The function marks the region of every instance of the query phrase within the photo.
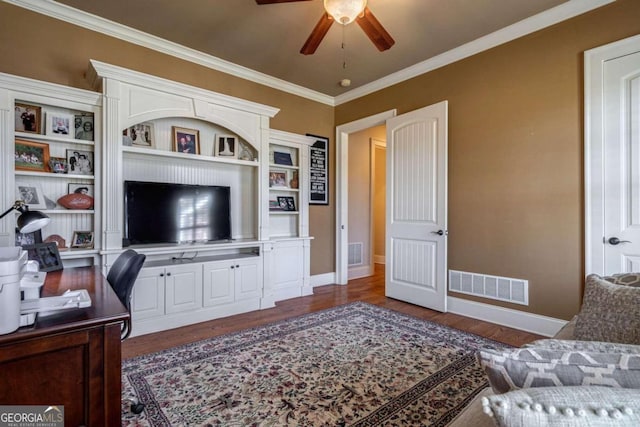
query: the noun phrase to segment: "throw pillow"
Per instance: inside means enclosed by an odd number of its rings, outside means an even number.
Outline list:
[[[640,353],[640,345],[612,343],[611,342],[591,341],[566,340],[556,339],[540,339],[524,345],[523,348],[532,347],[540,347],[557,350],[570,350],[587,352],[608,353],[623,353],[636,354]]]
[[[482,398],[483,411],[493,417],[498,427],[522,427],[526,426],[589,427],[614,425],[619,427],[636,426],[640,425],[640,390],[607,388],[591,386],[587,387],[544,387],[519,390],[500,395],[495,395]]]
[[[582,307],[576,321],[575,336],[576,340],[595,341],[602,341],[631,344],[640,344],[640,287],[624,286],[613,284],[597,275],[589,275],[586,280]]]
[[[477,352],[478,359],[488,378],[490,385],[496,393],[504,393],[515,389],[535,387],[597,385],[620,388],[640,388],[640,354],[591,352],[571,350],[557,350],[539,347],[526,347],[518,349],[503,351],[484,349]]]
[[[603,279],[612,283],[620,285],[636,287],[640,287],[640,273],[620,273],[622,274],[617,274],[609,276],[602,277]]]

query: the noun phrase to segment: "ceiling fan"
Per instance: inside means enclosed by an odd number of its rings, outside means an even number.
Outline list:
[[[366,5],[367,0],[324,0],[325,13],[324,13],[299,52],[305,55],[310,55],[314,53],[332,25],[335,20],[343,25],[347,25],[355,20],[377,48],[380,52],[388,49],[394,45],[395,41],[379,22]],[[309,0],[255,0],[258,5],[272,4],[301,1],[311,1]]]

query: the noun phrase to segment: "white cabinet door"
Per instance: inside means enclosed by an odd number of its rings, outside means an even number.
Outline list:
[[[275,289],[292,288],[302,289],[303,283],[303,268],[304,264],[303,253],[302,240],[296,240],[294,241],[282,241],[274,243],[273,247],[271,269],[271,280],[272,278],[271,288]]]
[[[135,320],[143,319],[165,315],[165,292],[164,267],[155,267],[153,268],[142,268],[136,281],[132,293],[132,303],[131,301],[133,323],[135,326]]]
[[[229,261],[217,261],[204,263],[203,288],[203,305],[206,307],[214,306],[234,302],[235,299],[233,273],[235,271],[230,268],[231,264]]]
[[[240,300],[248,298],[260,297],[262,289],[262,259],[248,259],[236,260],[233,267],[235,280],[236,300]]]
[[[202,264],[196,263],[191,264],[166,267],[165,278],[166,302],[166,313],[174,313],[194,310],[202,307]]]

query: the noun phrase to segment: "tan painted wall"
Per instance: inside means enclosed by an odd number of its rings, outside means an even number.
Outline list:
[[[369,265],[371,250],[370,234],[371,230],[370,176],[371,170],[370,135],[369,129],[349,135],[348,154],[348,187],[349,191],[348,210],[348,243],[363,242],[363,265]]]
[[[374,153],[375,164],[374,169],[375,174],[374,193],[374,240],[373,244],[374,256],[385,257],[386,250],[385,245],[385,234],[386,226],[385,222],[386,214],[386,149],[381,147],[375,146]],[[377,138],[385,142],[387,138]]]
[[[335,108],[337,125],[394,108],[403,113],[444,100],[449,102],[449,269],[529,279],[531,304],[527,307],[481,301],[559,318],[568,319],[579,310],[584,272],[583,97],[583,51],[640,33],[640,0],[619,0],[613,4],[362,98]]]
[[[72,25],[46,17],[0,1],[0,59],[0,72],[12,74],[84,89],[91,89],[84,77],[91,59],[97,60],[233,96],[276,107],[282,110],[271,121],[271,128],[302,134],[310,133],[329,137],[332,145],[334,140],[334,108],[191,63]],[[334,180],[330,179],[330,206],[310,206],[310,234],[315,237],[311,245],[311,274],[334,272],[335,257]],[[330,148],[330,169],[333,175],[335,149]]]

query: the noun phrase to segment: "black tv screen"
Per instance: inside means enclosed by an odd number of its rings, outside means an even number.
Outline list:
[[[125,237],[124,244],[189,243],[231,240],[230,198],[230,187],[193,185],[131,181],[125,181],[124,195]]]

